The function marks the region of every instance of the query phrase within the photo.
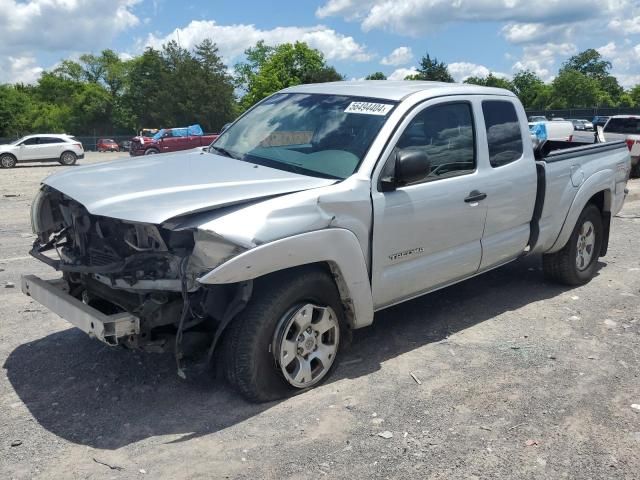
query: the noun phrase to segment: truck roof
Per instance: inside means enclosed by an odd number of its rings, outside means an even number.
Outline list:
[[[406,80],[401,81],[379,80],[360,80],[358,81],[345,81],[300,85],[287,88],[280,92],[287,93],[306,93],[357,96],[399,101],[414,93],[428,91],[435,97],[446,95],[485,95],[516,96],[511,92],[504,89],[467,84]]]

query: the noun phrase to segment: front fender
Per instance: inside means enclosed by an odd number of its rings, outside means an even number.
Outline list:
[[[267,243],[249,250],[220,265],[197,280],[203,284],[230,284],[254,279],[267,274],[298,266],[324,262],[329,264],[335,279],[352,328],[360,328],[370,325],[373,320],[373,304],[370,280],[363,252],[356,236],[349,229],[333,228],[305,233]]]
[[[571,235],[581,213],[584,209],[591,198],[600,192],[604,192],[604,211],[610,211],[612,191],[615,188],[614,171],[607,169],[598,172],[588,178],[580,187],[573,201],[560,232],[554,244],[546,253],[551,253],[559,251],[565,246]]]

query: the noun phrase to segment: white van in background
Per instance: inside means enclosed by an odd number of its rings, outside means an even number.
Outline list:
[[[530,129],[533,125],[540,124],[544,124],[548,140],[563,141],[569,142],[573,140],[574,128],[572,121],[556,120],[552,120],[554,121],[536,122],[529,123]]]

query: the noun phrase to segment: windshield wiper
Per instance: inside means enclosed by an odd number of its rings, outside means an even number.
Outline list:
[[[220,147],[212,145],[209,148],[214,150],[219,153],[225,156],[236,159],[240,159],[234,155],[230,152],[222,147]]]

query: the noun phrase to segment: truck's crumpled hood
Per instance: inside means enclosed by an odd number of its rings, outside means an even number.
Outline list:
[[[125,159],[78,167],[70,167],[45,179],[43,183],[61,192],[82,204],[90,213],[124,220],[158,224],[177,216],[231,205],[262,198],[331,185],[335,180],[306,176],[257,165],[197,150],[171,154],[164,154]]]

